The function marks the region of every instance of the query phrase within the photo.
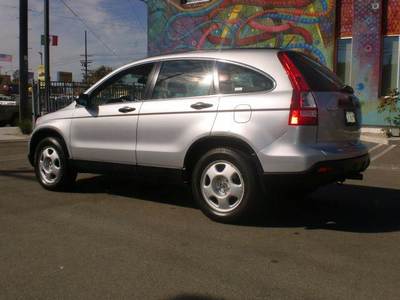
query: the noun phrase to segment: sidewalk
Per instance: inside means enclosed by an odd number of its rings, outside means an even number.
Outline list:
[[[400,145],[400,138],[398,137],[394,137],[388,138],[385,134],[381,133],[377,133],[363,132],[360,137],[361,141],[366,142],[374,143],[378,144],[389,145]]]
[[[24,141],[28,141],[29,139],[29,135],[25,135],[21,133],[20,129],[17,127],[0,127],[0,143],[3,142],[9,142]]]

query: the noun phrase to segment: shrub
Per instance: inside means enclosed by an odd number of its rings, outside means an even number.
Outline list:
[[[29,134],[31,133],[33,128],[32,127],[32,121],[27,119],[18,122],[18,126],[23,134]]]
[[[400,127],[400,110],[399,106],[400,102],[400,94],[399,90],[395,89],[394,89],[386,96],[384,96],[379,99],[378,110],[379,113],[387,113],[387,116],[385,117],[385,121],[389,123],[390,128],[397,127]],[[389,130],[385,132],[389,135],[390,135],[390,129]]]

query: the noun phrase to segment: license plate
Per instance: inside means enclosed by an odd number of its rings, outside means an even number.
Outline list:
[[[352,125],[356,123],[356,116],[354,112],[352,111],[346,111],[346,124],[348,125]]]

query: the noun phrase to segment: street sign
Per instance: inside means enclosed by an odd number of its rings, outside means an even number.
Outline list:
[[[49,43],[53,46],[58,46],[59,38],[58,36],[54,35],[50,35],[49,38],[50,39]],[[45,44],[45,36],[43,35],[41,35],[41,45],[44,46]]]
[[[37,70],[38,74],[38,80],[41,81],[45,81],[45,70],[44,65],[39,65]]]

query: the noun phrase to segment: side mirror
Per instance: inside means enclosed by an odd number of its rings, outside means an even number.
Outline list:
[[[350,94],[354,94],[354,90],[351,86],[347,85],[345,85],[342,89],[343,92]]]
[[[77,104],[82,106],[87,107],[90,105],[90,99],[89,95],[83,93],[78,96],[80,97],[77,97],[76,102]]]

